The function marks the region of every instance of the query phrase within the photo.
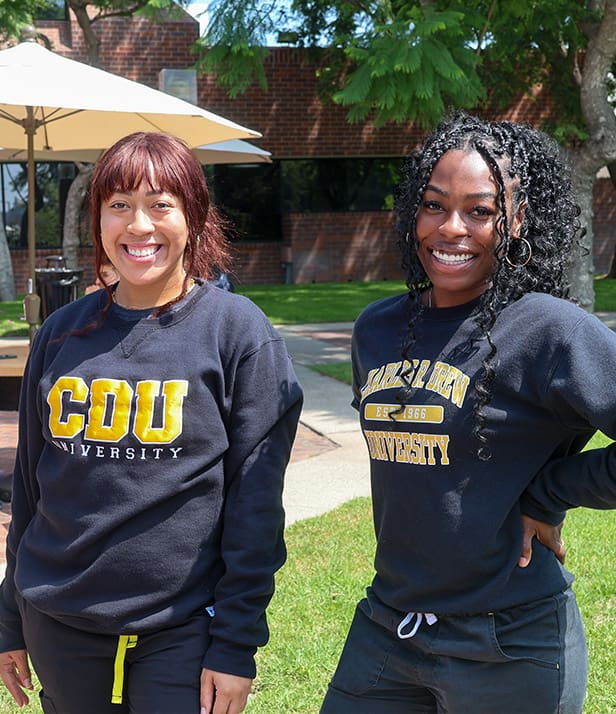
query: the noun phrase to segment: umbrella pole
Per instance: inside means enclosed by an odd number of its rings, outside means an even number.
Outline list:
[[[27,216],[28,262],[29,267],[28,292],[24,299],[24,308],[25,318],[29,326],[29,337],[31,346],[39,320],[40,306],[40,298],[36,293],[36,275],[35,271],[36,259],[35,214],[35,172],[34,149],[34,136],[35,128],[33,107],[27,106],[26,130],[27,138],[27,181],[28,185]]]

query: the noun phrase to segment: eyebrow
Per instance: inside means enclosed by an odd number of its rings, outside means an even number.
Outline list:
[[[166,190],[153,190],[145,192],[146,197],[154,196],[156,195],[168,193]],[[111,195],[117,194],[121,195],[130,196],[134,195],[134,191],[130,191],[114,190]]]
[[[496,200],[498,195],[491,192],[479,192],[477,193],[466,194],[465,198],[479,199],[480,198],[488,198]],[[438,187],[428,183],[423,193],[430,190],[439,194],[443,196],[449,196],[448,192]]]

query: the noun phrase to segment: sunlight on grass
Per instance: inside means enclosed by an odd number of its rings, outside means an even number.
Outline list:
[[[616,311],[616,279],[598,278],[594,280],[595,298],[595,311]]]
[[[28,324],[22,319],[24,314],[23,305],[23,296],[20,296],[18,300],[0,302],[0,337],[28,336]]]
[[[350,361],[346,362],[342,362],[319,365],[309,365],[309,368],[324,375],[338,380],[346,384],[352,384],[352,365]]]
[[[345,322],[354,321],[363,309],[370,303],[381,298],[404,293],[406,288],[402,281],[380,281],[376,282],[322,283],[291,285],[241,286],[237,290],[258,304],[274,324],[297,324],[327,322]]]

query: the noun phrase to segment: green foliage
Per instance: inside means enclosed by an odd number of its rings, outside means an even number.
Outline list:
[[[410,119],[424,126],[434,124],[443,114],[448,103],[463,107],[475,106],[484,95],[476,70],[477,56],[464,48],[463,14],[455,12],[439,12],[428,6],[424,8],[411,8],[386,25],[375,25],[372,30],[357,38],[345,52],[353,68],[347,75],[345,86],[333,96],[335,102],[352,107],[348,115],[349,121],[362,121],[372,114],[378,127],[389,121],[402,122]]]
[[[199,58],[197,65],[198,71],[215,73],[219,84],[227,89],[232,98],[247,90],[252,83],[256,82],[266,91],[267,83],[263,65],[263,61],[268,52],[266,48],[258,46],[250,46],[245,43],[236,41],[231,45],[216,45],[209,48],[206,54]],[[201,39],[199,45],[204,46],[205,40]]]
[[[264,45],[265,37],[285,29],[298,46],[320,48],[314,56],[323,99],[331,99],[349,108],[349,121],[372,119],[378,124],[412,120],[429,127],[452,105],[469,109],[506,107],[542,82],[556,102],[557,123],[547,128],[568,144],[577,145],[587,137],[580,107],[578,76],[587,36],[600,18],[589,9],[593,3],[576,0],[512,0],[502,3],[461,0],[375,0],[369,4],[344,0],[293,0],[290,7],[282,0],[259,3],[254,0],[218,0],[210,4],[212,24],[205,47],[225,46],[228,51],[209,55],[200,67],[218,75],[233,96],[246,90],[253,81],[265,86],[261,59],[254,48]]]
[[[21,30],[24,26],[33,22],[33,18],[37,15],[39,10],[43,9],[53,3],[46,0],[0,0],[0,39],[19,38]]]
[[[277,33],[281,26],[281,17],[285,17],[285,10],[277,8],[276,0],[265,2],[261,0],[244,0],[240,2],[230,3],[225,0],[215,0],[208,5],[210,21],[206,33],[199,41],[195,49],[199,54],[196,65],[199,72],[210,72],[216,75],[219,85],[226,87],[231,98],[246,91],[251,84],[258,83],[266,91],[267,85],[263,64],[268,52],[265,46],[267,34]]]
[[[585,128],[580,106],[578,76],[580,59],[588,41],[582,30],[595,18],[585,7],[589,4],[572,0],[523,0],[507,4],[506,12],[500,3],[486,24],[487,31],[481,44],[482,64],[479,70],[482,82],[489,88],[489,104],[499,108],[508,106],[524,93],[529,93],[533,87],[541,83],[549,92],[556,104],[558,120],[553,127],[561,139],[575,143]]]

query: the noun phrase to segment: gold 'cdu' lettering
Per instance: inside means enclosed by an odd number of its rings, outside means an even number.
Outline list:
[[[47,401],[50,408],[49,425],[53,439],[71,439],[83,432],[87,440],[109,443],[117,443],[131,431],[142,444],[169,444],[182,433],[183,423],[182,406],[188,391],[188,380],[170,380],[162,383],[156,380],[138,382],[135,391],[127,381],[108,378],[94,379],[90,386],[80,377],[63,376],[58,379],[49,391]]]
[[[127,381],[105,378],[92,380],[91,389],[91,401],[85,435],[88,440],[116,443],[129,433],[130,425],[130,414],[133,391]]]
[[[63,403],[66,397],[69,402],[76,402],[83,405],[88,397],[89,391],[84,379],[72,377],[61,377],[56,382],[47,395],[47,402],[50,408],[49,423],[50,432],[54,438],[73,438],[83,430],[84,422],[84,414],[65,413]]]
[[[187,380],[181,380],[164,382],[162,390],[163,410],[162,425],[158,427],[153,426],[156,398],[161,396],[160,391],[161,382],[152,380],[139,382],[137,386],[137,409],[134,428],[134,435],[143,443],[171,443],[182,431],[182,405],[188,391],[188,384]]]

